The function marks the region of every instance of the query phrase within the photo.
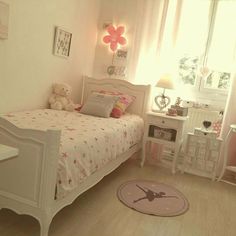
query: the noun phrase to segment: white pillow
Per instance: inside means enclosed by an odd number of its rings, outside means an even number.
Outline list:
[[[107,95],[99,93],[92,93],[88,98],[87,100],[81,109],[80,112],[84,114],[102,117],[106,117],[104,118],[110,117],[111,112],[115,104],[119,98],[120,97],[115,96]]]

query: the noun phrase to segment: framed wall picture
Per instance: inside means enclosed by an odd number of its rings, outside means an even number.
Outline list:
[[[5,3],[0,1],[0,39],[7,39],[8,37],[8,28],[9,12],[9,5]]]
[[[122,61],[122,62],[126,63],[128,55],[128,53],[127,49],[118,49],[115,54],[114,57],[114,61],[118,61],[116,62]]]
[[[53,53],[54,55],[66,58],[68,58],[70,54],[70,50],[72,37],[72,33],[71,33],[64,29],[60,27],[56,27],[55,30],[54,42]]]

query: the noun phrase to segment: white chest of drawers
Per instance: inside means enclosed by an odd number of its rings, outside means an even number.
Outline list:
[[[183,167],[183,172],[187,172],[198,175],[212,178],[212,180],[215,180],[217,164],[218,164],[219,157],[221,150],[222,143],[222,139],[217,138],[209,132],[204,132],[200,133],[197,132],[193,133],[188,133],[187,142],[185,150],[184,160]]]

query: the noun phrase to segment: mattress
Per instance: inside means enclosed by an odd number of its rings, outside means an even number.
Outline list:
[[[1,116],[20,128],[33,129],[39,130],[56,129],[61,129],[60,149],[59,150],[60,155],[57,175],[56,194],[57,199],[65,197],[67,193],[73,190],[89,176],[101,168],[119,155],[125,152],[141,140],[143,132],[144,123],[141,117],[131,114],[124,114],[120,119],[112,118],[103,118],[85,115],[77,112],[58,111],[49,109],[38,109],[38,110],[10,113]]]

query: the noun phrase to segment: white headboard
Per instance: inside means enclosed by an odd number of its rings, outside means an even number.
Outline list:
[[[103,79],[97,79],[85,76],[83,79],[82,99],[81,103],[83,104],[87,99],[90,94],[95,91],[103,90],[110,91],[118,91],[123,93],[126,94],[132,95],[136,97],[135,101],[128,107],[127,111],[130,113],[136,114],[144,118],[145,118],[145,114],[148,109],[149,101],[150,89],[150,85],[134,85],[127,81],[118,79],[111,79],[107,78]]]

